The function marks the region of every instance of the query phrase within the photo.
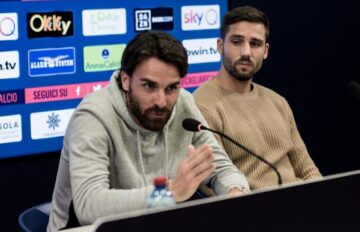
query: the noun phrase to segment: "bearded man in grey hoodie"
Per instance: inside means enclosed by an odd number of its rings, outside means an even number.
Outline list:
[[[107,87],[84,98],[73,114],[66,132],[52,202],[48,231],[56,231],[60,229],[72,227],[77,224],[84,225],[91,224],[98,218],[145,208],[147,196],[153,191],[152,181],[155,176],[164,175],[169,179],[168,187],[177,202],[187,201],[202,183],[208,186],[218,195],[241,193],[249,188],[246,178],[232,163],[210,132],[202,131],[197,133],[185,131],[181,124],[184,119],[190,117],[208,125],[195,105],[192,95],[180,87],[180,79],[187,74],[187,52],[181,43],[165,32],[144,32],[139,34],[129,43],[124,51],[121,62],[121,69],[113,74]]]

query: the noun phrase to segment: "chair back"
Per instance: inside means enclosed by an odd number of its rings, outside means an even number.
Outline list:
[[[21,213],[18,219],[19,224],[21,228],[24,232],[46,232],[47,225],[49,220],[49,216],[51,209],[51,202],[47,202],[30,208]]]

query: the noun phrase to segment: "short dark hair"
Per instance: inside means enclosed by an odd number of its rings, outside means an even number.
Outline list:
[[[180,77],[184,77],[187,73],[188,65],[188,59],[187,52],[181,42],[180,42],[170,35],[164,32],[154,31],[146,31],[138,34],[129,42],[124,51],[122,57],[121,62],[121,66],[120,70],[126,73],[131,76],[136,68],[142,62],[150,58],[154,57],[166,63],[174,65],[177,69],[179,73]]]
[[[267,41],[268,41],[270,32],[269,29],[270,23],[268,18],[265,14],[265,13],[253,7],[249,6],[244,6],[242,7],[238,7],[231,10],[227,12],[224,16],[222,20],[221,31],[221,38],[224,39],[226,35],[229,30],[229,26],[238,22],[244,21],[254,23],[260,23],[264,25],[266,30],[265,36],[266,40]]]

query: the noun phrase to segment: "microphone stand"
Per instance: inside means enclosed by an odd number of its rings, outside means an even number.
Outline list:
[[[237,145],[247,152],[255,157],[268,165],[274,170],[277,175],[278,179],[278,184],[281,185],[283,184],[282,179],[280,174],[276,167],[268,161],[262,157],[256,154],[252,151],[249,149],[245,147],[228,136],[220,132],[213,130],[202,125],[201,124],[201,129],[210,131],[212,132],[220,135]]]

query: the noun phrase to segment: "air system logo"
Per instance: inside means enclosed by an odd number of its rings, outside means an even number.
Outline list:
[[[19,52],[17,51],[7,51],[3,52],[0,52],[0,79],[19,78]]]
[[[221,59],[221,57],[217,50],[216,43],[217,45],[217,38],[208,38],[206,39],[195,39],[183,40],[183,44],[187,51],[189,64],[203,63],[214,62],[219,62]]]
[[[5,40],[17,40],[18,38],[18,26],[17,13],[0,13],[0,41]]]
[[[135,9],[134,11],[135,25],[135,31],[154,30],[173,30],[174,26],[174,19],[173,8],[167,8],[163,7],[165,8],[142,9]]]
[[[218,5],[206,5],[202,6],[185,6],[181,7],[182,29],[183,30],[185,31],[190,30],[199,30],[216,29],[220,28],[220,6]]]
[[[1,116],[0,119],[0,144],[15,142],[18,142],[22,140],[22,132],[21,115],[16,115]]]
[[[29,38],[48,37],[56,37],[69,36],[73,35],[74,28],[73,23],[73,12],[47,12],[45,13],[27,13],[28,35]]]
[[[112,70],[116,70],[120,68],[120,63],[123,52],[126,46],[125,44],[119,44],[117,45],[112,45],[92,46],[88,46],[84,47],[84,71],[86,72],[107,71]]]
[[[75,73],[76,69],[75,54],[75,48],[71,47],[65,48],[41,49],[28,50],[28,64],[29,76],[33,77],[36,76],[46,76],[62,74],[71,74]]]
[[[82,18],[83,24],[82,22],[83,27],[82,28],[84,37],[85,36],[108,35],[126,34],[126,10],[122,8],[117,9],[105,9],[83,10],[82,13]]]

